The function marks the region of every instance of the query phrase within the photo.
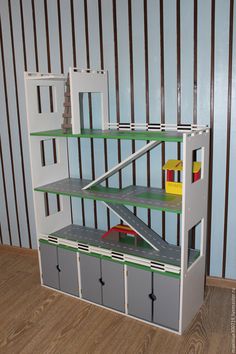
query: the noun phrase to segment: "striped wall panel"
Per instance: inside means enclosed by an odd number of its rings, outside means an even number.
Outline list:
[[[32,248],[36,248],[36,240],[30,174],[28,145],[27,141],[23,75],[24,71],[35,71],[67,73],[69,66],[88,67],[109,70],[109,82],[110,122],[190,123],[207,124],[211,127],[211,150],[210,155],[211,175],[209,199],[208,248],[207,270],[210,275],[236,279],[236,246],[234,217],[236,208],[236,169],[235,165],[236,151],[236,99],[236,50],[235,46],[236,14],[234,0],[56,0],[2,0],[0,8],[0,209],[0,243]],[[142,142],[69,139],[70,175],[75,177],[94,178],[142,146]],[[125,186],[131,184],[164,186],[164,174],[159,171],[167,158],[181,158],[181,144],[162,144],[159,150],[151,152],[105,182],[110,186]],[[81,200],[72,198],[74,223],[106,229],[117,222],[117,218],[97,202]],[[163,236],[167,241],[179,244],[181,220],[178,216],[133,207],[135,213]],[[98,128],[100,107],[97,95],[88,95],[84,99],[85,125]]]

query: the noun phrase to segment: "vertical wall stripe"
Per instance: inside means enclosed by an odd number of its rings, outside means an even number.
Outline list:
[[[4,168],[3,159],[2,149],[2,145],[1,136],[0,139],[0,152],[1,170],[3,182],[3,186],[4,198],[6,208],[7,222],[9,237],[9,241],[11,246],[12,244],[12,240],[10,224],[9,211],[8,201],[7,197],[6,186],[6,180]],[[0,21],[0,34],[1,32],[1,19]],[[0,40],[0,45],[1,43],[1,38]]]
[[[22,30],[21,35],[22,33],[23,49],[24,64],[24,68],[26,72],[27,70],[27,60],[26,51],[25,36],[24,19],[24,15],[22,3],[22,0],[20,0],[20,6],[21,28]]]
[[[71,24],[72,38],[72,42],[73,58],[73,64],[75,68],[77,65],[76,52],[76,48],[75,33],[74,16],[74,4],[73,0],[70,1],[71,13]]]
[[[234,14],[234,0],[230,0],[229,29],[229,43],[228,66],[228,91],[227,114],[227,131],[226,154],[226,173],[225,196],[225,203],[224,226],[224,238],[223,249],[222,272],[222,277],[225,278],[226,264],[226,259],[227,241],[228,219],[228,211],[229,189],[229,181],[230,159],[230,149],[231,127],[231,120],[232,98],[232,71],[233,49],[233,32],[234,28],[233,24]]]
[[[35,57],[35,61],[36,69],[37,73],[39,71],[38,56],[38,50],[37,41],[36,26],[35,9],[35,4],[34,0],[31,0],[32,4],[32,11],[33,27],[34,41]]]
[[[180,0],[176,0],[176,33],[177,53],[177,124],[180,124],[181,122],[181,44],[180,25]],[[179,148],[178,150],[178,155],[179,153]]]
[[[107,145],[107,141],[108,140],[104,139],[104,154],[105,168],[105,172],[109,171],[108,170],[108,154]],[[109,230],[111,226],[110,221],[110,211],[107,207],[107,226],[108,230]],[[109,187],[109,184],[108,179],[104,182],[106,183],[106,187]]]
[[[180,0],[176,0],[176,33],[177,53],[177,124],[181,124],[181,42],[180,23],[180,11],[181,13],[180,4]],[[180,215],[177,215],[177,245],[181,244],[180,243]],[[181,144],[177,142],[177,159],[181,159]],[[180,181],[180,173],[178,173],[178,181]]]
[[[215,276],[222,276],[223,243],[224,229],[225,195],[225,186],[226,180],[225,169],[226,165],[227,121],[227,111],[228,79],[228,63],[229,41],[229,18],[230,0],[221,1],[217,0],[215,3],[215,80],[214,103],[214,133],[213,156],[213,164],[212,203],[212,223],[211,262],[211,274]]]
[[[79,166],[80,166],[79,171],[79,176],[82,180],[83,176],[82,163],[82,161],[81,146],[80,139],[78,139],[78,150]],[[84,200],[82,197],[81,201],[82,211],[82,223],[84,227],[85,225],[85,213]]]
[[[72,53],[72,57],[73,67],[77,67],[77,51],[75,27],[75,20],[74,1],[70,0],[70,9],[71,27],[71,31]],[[74,139],[70,139],[67,142],[67,146],[69,151],[75,148],[76,150],[75,156],[78,157],[79,176],[82,180],[83,176],[82,156],[81,151],[81,142],[79,137],[77,140],[77,144],[73,145]],[[85,209],[84,200],[82,197],[78,202],[75,198],[70,198],[70,202],[71,208],[72,213],[71,214],[72,222],[74,222],[74,215],[73,210],[79,209],[76,214],[81,211],[81,215],[82,225],[85,226]],[[61,60],[62,72],[64,72],[63,46],[62,41],[61,15],[60,3],[58,3],[58,18],[59,34],[59,38],[60,50]],[[71,173],[69,164],[68,169],[70,175]],[[82,209],[78,208],[79,202],[81,204],[81,208]],[[72,177],[78,177],[76,172],[76,176]],[[72,156],[71,160],[74,157]]]
[[[47,68],[48,72],[51,72],[51,68],[50,49],[49,36],[48,29],[48,25],[47,4],[47,0],[44,0],[43,10],[44,10],[45,39],[46,43],[46,58]],[[38,36],[37,25],[37,20],[35,2],[32,6],[32,8],[34,15],[33,19],[34,21],[35,48],[36,66],[37,71],[39,71],[40,54],[40,49],[41,41],[39,41],[39,46],[37,36]],[[52,200],[51,196],[46,193],[45,192],[45,196],[44,200],[45,204],[46,215],[50,215],[50,201]],[[53,109],[53,105],[52,90],[50,86],[49,90],[50,106],[50,110],[52,113]],[[36,88],[38,88],[39,110],[40,112],[41,110],[41,97],[39,89],[39,87]],[[56,196],[57,203],[57,207],[58,209],[58,204],[59,196]],[[40,3],[36,3],[36,5],[40,5]],[[38,70],[37,68],[38,65]],[[42,66],[41,68],[42,71]],[[42,61],[41,64],[42,65]]]
[[[192,119],[193,124],[197,124],[197,64],[197,57],[198,53],[197,51],[198,31],[198,0],[194,0],[194,15],[193,24],[194,30],[193,34],[194,38],[193,48],[194,52],[193,59],[194,60],[193,67],[193,117],[193,121]],[[196,233],[194,228],[192,231],[192,237],[190,247],[194,249],[195,247],[196,237]],[[194,158],[195,160],[197,156],[196,153],[194,153]]]
[[[164,50],[164,17],[163,0],[159,0],[160,22],[160,61],[161,83],[160,93],[161,101],[161,123],[165,123],[165,68],[164,59],[165,55]],[[162,237],[165,241],[166,228],[165,225],[165,212],[162,212]],[[162,164],[161,168],[165,163],[165,143],[162,143],[161,149],[162,149]],[[165,186],[165,171],[162,170],[162,187],[164,190]]]
[[[128,17],[129,37],[129,56],[130,76],[130,103],[131,119],[131,123],[134,123],[135,119],[134,112],[134,79],[133,60],[133,34],[132,15],[132,0],[129,0],[128,3]],[[135,180],[135,164],[134,162],[133,169],[133,177]]]
[[[74,4],[73,0],[71,0],[71,5],[70,3],[71,9],[71,22],[72,38],[73,58],[73,64],[75,68],[77,65],[76,47],[75,30],[74,8]],[[83,177],[83,168],[82,163],[81,142],[79,137],[77,140],[78,149],[79,169],[79,175],[82,180]],[[81,203],[82,223],[84,227],[85,225],[85,207],[84,200],[85,199],[81,198]]]
[[[149,99],[149,62],[148,55],[149,57],[148,49],[149,51],[148,44],[148,23],[147,4],[147,0],[143,0],[144,16],[144,46],[145,66],[145,87],[146,95],[145,99],[146,107],[146,123],[150,123],[150,118]],[[147,186],[150,187],[151,172],[150,170],[151,166],[150,161],[150,152],[147,152]],[[150,228],[151,224],[151,212],[149,208],[148,210],[148,225]]]
[[[164,76],[165,72],[164,67],[164,23],[163,4],[163,0],[160,0],[160,61],[161,65],[160,69],[161,73],[161,123],[165,123],[165,78]]]
[[[120,106],[119,85],[119,66],[118,53],[117,32],[117,25],[116,4],[116,0],[112,0],[113,12],[113,29],[114,47],[115,67],[115,76],[116,96],[116,117],[117,123],[120,123]],[[121,141],[119,140],[117,141],[118,149],[118,163],[121,162]],[[119,188],[122,188],[122,174],[120,170],[119,173]]]
[[[133,58],[133,44],[132,13],[132,0],[128,0],[128,18],[129,38],[129,61],[130,81],[130,107],[131,119],[131,123],[134,123],[135,119],[134,106],[134,79]],[[133,185],[136,185],[136,165],[135,160],[132,164],[132,179]],[[134,140],[132,140],[131,145],[132,149],[132,153],[136,152],[135,151],[135,145],[136,145]],[[137,209],[135,206],[133,209],[134,215],[138,214],[137,213]]]
[[[197,52],[198,50],[197,85],[197,120],[199,124],[206,124],[210,125],[210,83],[211,61],[211,0],[205,1],[198,1],[198,41],[197,46],[198,44]]]
[[[114,51],[114,62],[115,82],[115,88],[116,108],[116,119],[117,123],[120,123],[120,104],[119,85],[119,69],[118,48],[118,42],[117,35],[118,37],[117,30],[117,12],[116,8],[117,4],[116,0],[112,0],[112,11],[113,27],[113,31]],[[121,161],[121,141],[117,139],[117,149],[118,163],[122,162]],[[120,171],[118,172],[119,180],[119,188],[122,188],[122,172]],[[124,221],[120,220],[121,224]]]
[[[2,230],[1,223],[0,224],[0,243],[3,244],[2,234]]]
[[[101,0],[98,0],[98,7],[99,25],[99,35],[100,43],[99,41],[100,49],[100,56],[101,66],[101,70],[104,70],[104,63],[103,44],[103,29],[102,22],[103,24],[102,13],[102,7]],[[108,156],[107,145],[107,141],[108,140],[104,139],[104,156],[105,168],[105,172],[109,171],[108,170]],[[110,211],[107,207],[106,209],[107,215],[107,227],[109,230],[110,226]],[[107,188],[108,186],[109,188],[109,183],[107,178],[105,182]]]
[[[104,70],[104,63],[103,46],[103,32],[102,21],[103,23],[102,14],[102,7],[101,0],[98,0],[98,7],[99,23],[99,35],[100,43],[99,41],[100,47],[100,57],[101,65],[101,69]]]
[[[87,68],[87,60],[86,62],[87,54],[85,32],[84,6],[84,1],[79,1],[81,3],[73,2],[73,9],[74,13],[71,22],[71,30],[74,26],[75,36],[75,47],[76,53],[74,52],[73,66],[76,57],[77,66]],[[87,163],[87,168],[84,162],[83,153],[84,149],[91,149],[90,139],[86,142],[80,139],[77,139],[77,149],[79,165],[79,177],[82,178],[91,177],[91,173],[89,176],[89,172],[91,171],[91,157],[89,157]],[[80,214],[80,208],[74,207],[77,212],[78,222],[81,218],[82,225],[85,226],[89,221],[87,216],[89,208],[92,211],[94,208],[94,203],[91,201],[88,205],[88,201],[81,199],[81,217]],[[94,226],[94,216],[93,212],[89,212],[91,221],[89,226]],[[87,113],[88,111],[87,100],[85,108]],[[78,203],[75,197],[74,203]],[[73,35],[72,37],[72,48],[73,46]],[[86,177],[86,170],[88,175]],[[86,158],[87,160],[87,153]],[[75,159],[76,161],[76,154]],[[77,175],[74,176],[77,177]]]
[[[48,20],[48,15],[47,4],[47,0],[44,0],[44,5],[45,19],[45,23],[46,39],[47,55],[48,72],[51,72],[51,59],[50,48],[49,37]],[[52,100],[51,101],[52,103]]]
[[[207,248],[207,274],[211,273],[210,272],[210,258],[211,236],[211,229],[212,207],[212,193],[213,173],[212,175],[213,167],[213,146],[214,124],[214,102],[215,80],[215,0],[211,0],[211,63],[210,86],[210,129],[211,127],[210,136],[210,141],[209,164],[209,180],[208,203],[208,230],[207,235],[208,233]]]
[[[89,36],[88,19],[87,0],[84,0],[84,10],[85,24],[85,28],[86,48],[86,52],[87,66],[89,69],[90,65],[89,44]],[[94,143],[93,138],[90,139],[91,149],[91,163],[92,175],[92,179],[95,179],[95,173],[94,154]],[[92,100],[90,92],[88,95],[89,105],[89,121],[90,129],[94,128],[93,127],[92,108]],[[97,204],[95,200],[94,202],[94,223],[96,229],[97,227]]]
[[[148,50],[149,50],[148,45],[148,23],[147,4],[147,0],[143,0],[144,16],[144,45],[145,65],[145,87],[146,95],[145,99],[146,107],[146,123],[149,123],[150,121],[149,106],[149,69]],[[150,163],[148,166],[148,169],[150,169]],[[150,185],[150,180],[148,181],[149,185]]]
[[[235,162],[236,142],[235,135],[236,137],[236,98],[235,100],[236,94],[236,45],[235,47],[236,29],[235,23],[236,15],[236,11],[235,0],[234,3],[234,19],[233,34],[232,73],[232,87],[231,106],[232,104],[231,113],[231,122],[230,153],[230,160],[229,179],[228,204],[227,237],[226,264],[225,278],[236,279],[236,254],[235,249],[236,249],[235,226],[235,219],[236,197],[236,186],[235,182],[236,178],[236,166]]]
[[[112,0],[103,0],[102,3],[103,32],[103,43],[104,63],[104,67],[108,70],[109,90],[109,106],[110,122],[116,122],[116,106],[115,73],[115,69],[114,62],[115,64],[114,51],[114,44],[113,37],[114,39],[113,28],[113,4]],[[107,164],[109,168],[116,164],[117,164],[117,151],[118,145],[115,141],[107,140],[107,153],[108,159]],[[118,186],[119,182],[119,176],[120,175],[116,174],[109,179],[109,185],[113,187],[114,186]],[[110,221],[112,226],[120,220],[113,214],[115,213],[110,213]]]
[[[70,4],[71,26],[72,46],[73,58],[73,66],[75,67],[77,66],[76,47],[75,33],[74,16],[74,4],[73,0],[70,0]],[[72,196],[71,198],[70,196],[71,217],[72,223],[74,223],[73,210]],[[84,220],[84,203],[83,199],[80,200],[81,204],[82,220]],[[81,148],[80,145],[80,140],[78,137],[77,142],[78,153]],[[79,159],[79,167],[80,171],[82,167],[80,164],[81,161]],[[70,163],[68,167],[69,172],[70,174]],[[69,144],[67,141],[68,147],[70,150]],[[81,150],[80,153],[81,155]]]
[[[117,37],[118,64],[119,84],[119,110],[120,122],[129,122],[131,114],[130,109],[130,96],[129,92],[130,88],[130,75],[129,68],[130,70],[129,45],[128,10],[128,0],[120,0],[116,2],[116,15]],[[121,154],[123,159],[131,150],[131,141],[121,141]],[[122,171],[122,178],[123,180],[127,178],[131,181],[131,165],[130,167]]]
[[[198,75],[197,71],[198,65],[197,61],[198,55],[198,0],[194,0],[194,45],[194,76],[193,99],[193,123],[196,124],[197,124],[197,86],[198,84],[197,79]]]
[[[177,26],[176,22],[177,16],[176,1],[166,0],[168,1],[163,1],[164,23],[164,44],[165,78],[165,123],[170,124],[176,124],[177,116],[177,40],[176,30]],[[176,215],[169,213],[165,213],[165,238],[167,242],[176,243],[177,234]],[[165,160],[172,159],[177,156],[177,144],[165,144]]]
[[[57,6],[58,22],[59,39],[60,55],[61,71],[61,73],[64,73],[64,67],[63,58],[62,37],[61,20],[61,13],[60,4],[60,0],[57,0]]]
[[[64,68],[63,51],[62,34],[61,19],[61,15],[60,0],[57,0],[57,13],[58,31],[59,53],[60,53],[59,57],[60,67],[61,73],[64,73]],[[45,0],[45,21],[47,36],[47,44],[48,52],[50,52],[49,38],[48,33],[48,20],[46,17],[47,9],[47,5]],[[71,217],[72,223],[73,221],[72,202],[72,198],[70,197]],[[68,153],[68,165],[69,177],[70,175],[70,167],[69,169],[70,163],[70,157]],[[60,199],[58,195],[57,197],[57,206],[59,210]],[[69,150],[69,143],[67,139],[67,150]],[[50,62],[50,56],[49,58],[49,64]]]
[[[113,0],[113,28],[114,44],[114,48],[115,66],[115,75],[116,93],[117,116],[116,118],[118,124],[120,121],[120,106],[119,87],[119,76],[118,69],[119,71],[118,64],[119,66],[118,59],[118,53],[117,34],[117,24],[116,5],[116,0]]]
[[[24,164],[24,158],[22,141],[22,137],[21,132],[22,132],[21,121],[22,117],[20,115],[19,103],[18,94],[18,87],[17,80],[16,67],[15,48],[13,32],[12,17],[11,8],[11,4],[10,0],[8,0],[9,20],[10,26],[11,44],[13,63],[14,80],[15,84],[16,101],[17,115],[17,119],[19,135],[19,144],[21,159],[21,168],[23,180],[24,200],[26,212],[27,227],[28,235],[29,247],[32,248],[31,235],[29,219],[28,204],[27,198],[25,173]],[[20,245],[22,244],[22,240],[20,238]]]

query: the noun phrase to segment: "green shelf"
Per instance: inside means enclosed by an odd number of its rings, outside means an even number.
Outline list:
[[[54,137],[83,138],[88,138],[109,139],[134,140],[149,141],[172,142],[183,142],[183,133],[178,132],[174,131],[161,131],[157,132],[145,131],[126,131],[110,130],[88,129],[83,129],[81,134],[72,134],[72,130],[68,133],[64,134],[60,128],[59,130],[55,130],[45,131],[32,133],[29,135],[34,136]]]
[[[62,195],[102,201],[117,204],[127,205],[164,211],[180,214],[182,213],[182,196],[174,195],[165,193],[165,191],[159,188],[155,188],[139,186],[130,186],[121,189],[117,188],[108,188],[101,186],[97,186],[87,190],[83,190],[84,187],[91,182],[90,180],[75,178],[67,178],[46,185],[35,188],[35,191]]]

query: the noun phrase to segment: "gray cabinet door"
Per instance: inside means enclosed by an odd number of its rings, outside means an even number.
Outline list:
[[[57,246],[47,244],[40,242],[40,252],[41,262],[42,274],[43,284],[54,288],[59,289],[59,276],[57,268],[58,263],[57,260]]]
[[[128,313],[136,317],[141,318],[148,321],[152,321],[152,302],[148,295],[152,292],[152,273],[144,270],[133,267],[128,266],[128,275],[127,279],[128,283]]]
[[[86,299],[93,302],[100,304],[102,304],[102,289],[101,282],[98,280],[101,279],[101,269],[100,264],[101,260],[98,258],[80,253],[80,266],[81,282],[82,298]]]
[[[111,261],[101,260],[102,278],[103,284],[102,289],[103,305],[114,309],[119,311],[124,312],[125,308],[124,284],[124,265],[117,263]]]
[[[163,326],[168,327],[172,329],[178,330],[179,326],[179,310],[180,292],[180,288],[179,279],[154,273],[153,276],[153,291],[156,297],[156,301],[154,301],[154,309],[153,318],[154,322]]]
[[[58,247],[58,258],[59,270],[60,290],[62,291],[79,297],[78,269],[77,262],[77,253],[75,252]]]

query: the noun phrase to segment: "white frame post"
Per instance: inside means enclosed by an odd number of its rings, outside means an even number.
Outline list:
[[[62,75],[31,73],[25,72],[26,107],[28,127],[31,169],[32,179],[32,184],[33,188],[65,178],[69,178],[68,163],[68,156],[66,138],[58,138],[52,137],[56,143],[57,163],[44,166],[42,162],[41,151],[41,141],[50,139],[50,137],[30,136],[30,133],[36,133],[42,131],[56,129],[61,129],[64,95],[64,88],[66,77]],[[70,203],[68,197],[61,197],[61,211],[46,217],[45,212],[44,193],[33,193],[34,197],[34,204],[36,219],[36,230],[38,238],[42,234],[49,234],[53,232],[57,229],[71,224],[71,216]],[[38,105],[37,86],[53,87],[54,112],[38,113]]]
[[[183,135],[183,185],[182,210],[181,265],[180,303],[180,313],[179,332],[182,334],[198,311],[202,304],[204,299],[205,267],[206,249],[207,223],[208,186],[208,182],[209,142],[209,128],[204,131],[189,133]],[[192,265],[188,269],[188,235],[190,230],[201,221],[201,238],[200,255]],[[201,179],[192,183],[192,174],[193,150],[202,149],[202,156]]]

